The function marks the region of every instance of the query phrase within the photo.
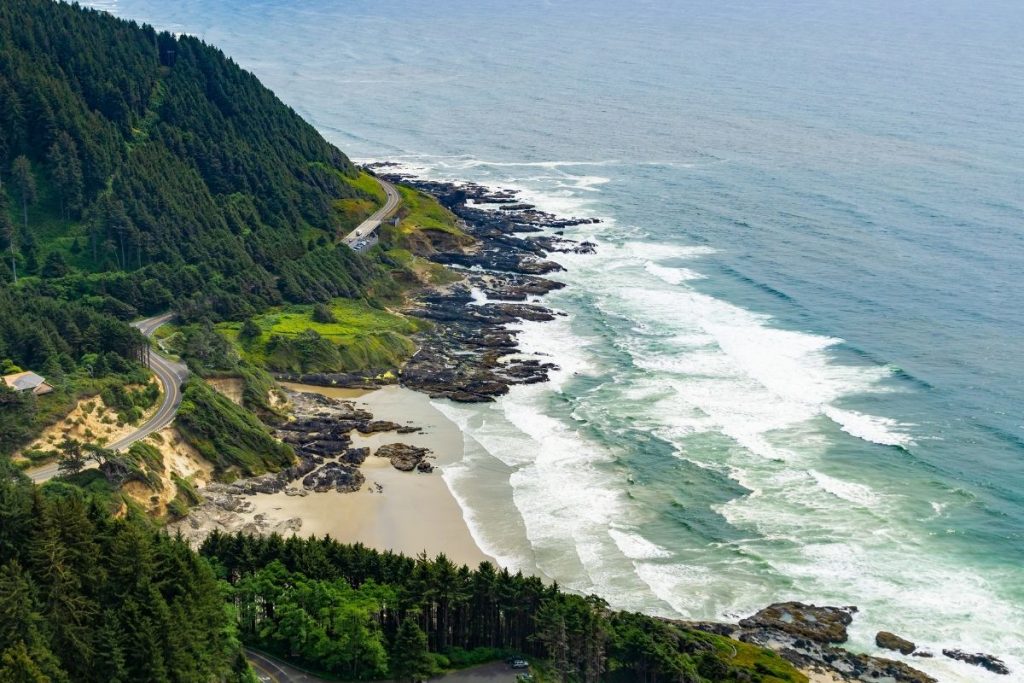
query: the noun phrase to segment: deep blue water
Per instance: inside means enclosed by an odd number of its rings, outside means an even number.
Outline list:
[[[604,594],[621,606],[700,617],[732,616],[784,597],[860,605],[852,643],[870,652],[878,628],[893,630],[931,648],[953,645],[1002,654],[1024,678],[1024,82],[1024,4],[1012,1],[785,0],[586,2],[243,0],[112,0],[92,3],[164,28],[197,34],[225,49],[356,159],[395,159],[424,174],[520,188],[529,199],[559,212],[602,216],[606,222],[575,231],[602,244],[597,257],[566,257],[568,288],[551,299],[569,318],[523,334],[529,348],[553,354],[565,370],[551,386],[520,389],[496,406],[444,409],[471,434],[468,460],[445,474],[483,547],[507,563]],[[940,659],[913,662],[945,680],[983,680],[987,673]]]

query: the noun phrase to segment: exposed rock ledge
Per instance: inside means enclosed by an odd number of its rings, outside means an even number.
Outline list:
[[[795,602],[773,604],[736,624],[683,622],[693,627],[772,649],[802,670],[836,674],[846,681],[892,681],[896,683],[937,683],[936,679],[901,662],[873,656],[853,653],[833,645],[844,642],[848,639],[847,628],[857,611],[856,607],[822,607]]]

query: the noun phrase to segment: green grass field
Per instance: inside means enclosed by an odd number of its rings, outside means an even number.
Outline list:
[[[462,237],[466,235],[457,227],[457,221],[454,215],[430,196],[408,187],[399,185],[398,189],[402,198],[402,211],[404,215],[398,227],[400,233],[406,234],[419,230],[436,230]]]
[[[354,372],[368,369],[395,368],[416,349],[409,336],[423,329],[427,323],[373,307],[365,302],[346,299],[336,299],[329,306],[335,322],[323,323],[314,321],[312,317],[313,307],[307,305],[282,307],[254,317],[253,321],[260,330],[260,336],[250,339],[239,339],[242,323],[221,323],[216,328],[234,344],[244,358],[255,365],[276,370],[294,369],[282,366],[282,358],[268,355],[268,344],[273,337],[297,338],[312,330],[339,349],[340,360],[334,359],[338,367],[320,368],[316,370]]]

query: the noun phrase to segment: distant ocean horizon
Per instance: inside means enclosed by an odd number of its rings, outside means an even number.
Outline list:
[[[194,34],[223,49],[357,161],[390,160],[419,175],[520,190],[523,199],[559,215],[602,218],[566,234],[598,243],[597,255],[557,255],[567,287],[544,300],[568,316],[522,327],[523,349],[560,366],[551,383],[517,388],[494,405],[437,404],[466,434],[467,456],[443,472],[481,548],[511,568],[547,576],[574,590],[599,593],[617,607],[685,618],[734,620],[780,599],[859,607],[849,647],[905,661],[945,682],[1009,680],[940,655],[945,646],[997,655],[1024,679],[1024,211],[1024,5],[1018,2],[789,0],[588,2],[461,0],[439,3],[306,0],[96,0],[85,3],[168,30]],[[938,656],[924,660],[874,648],[875,632],[891,630]]]

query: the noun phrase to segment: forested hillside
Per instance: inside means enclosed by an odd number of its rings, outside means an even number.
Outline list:
[[[356,187],[359,173],[347,158],[254,78],[213,48],[190,36],[176,37],[96,12],[45,0],[13,0],[0,6],[0,168],[7,198],[2,240],[9,257],[0,270],[5,281],[29,275],[60,282],[36,285],[47,293],[83,292],[112,295],[141,312],[163,309],[171,302],[188,317],[203,313],[230,318],[284,300],[358,295],[381,275],[374,265],[333,244],[338,233],[353,224],[345,202],[371,198]]]
[[[69,410],[76,396],[98,392],[104,380],[119,381],[138,368],[134,360],[144,341],[123,322],[141,315],[174,310],[184,322],[244,320],[278,304],[310,304],[338,297],[371,298],[393,294],[397,288],[377,256],[360,256],[336,241],[379,201],[367,188],[372,187],[348,159],[257,80],[217,50],[192,37],[167,34],[99,12],[49,0],[7,0],[0,4],[0,367],[5,373],[23,369],[44,374],[57,391],[34,402],[0,387],[0,453],[10,453],[34,431]]]
[[[234,615],[210,566],[183,542],[154,531],[146,519],[112,519],[102,506],[91,505],[80,490],[68,485],[52,485],[41,491],[0,463],[0,681],[43,683],[159,681],[254,681],[242,656],[234,625]]]
[[[779,656],[764,649],[640,614],[612,611],[600,597],[569,594],[535,577],[512,574],[484,562],[475,571],[444,558],[412,558],[339,543],[329,538],[227,536],[214,532],[201,548],[233,587],[230,597],[236,611],[240,634],[245,642],[347,680],[422,680],[447,668],[513,655],[528,655],[546,662],[544,680],[595,683],[600,680],[693,683],[715,682],[805,683],[807,679]]]

